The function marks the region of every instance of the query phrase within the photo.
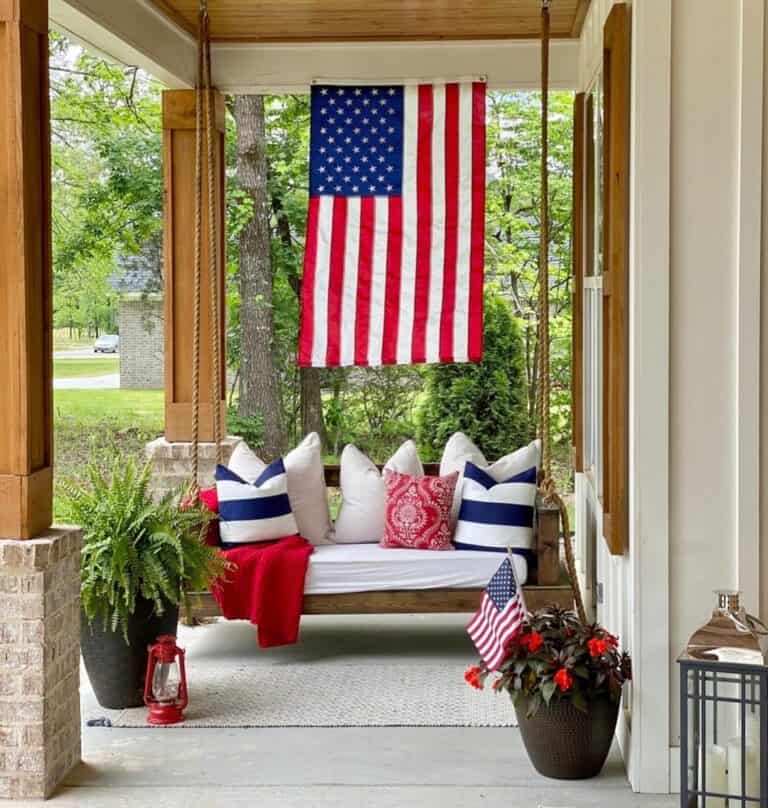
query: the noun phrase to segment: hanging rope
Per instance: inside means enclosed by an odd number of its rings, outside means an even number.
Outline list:
[[[209,263],[210,335],[212,353],[211,392],[213,437],[216,448],[216,463],[222,463],[222,431],[220,397],[221,359],[220,355],[221,339],[221,321],[219,276],[217,271],[218,243],[217,237],[215,160],[215,100],[211,78],[209,19],[206,12],[203,44],[203,86],[208,169],[207,174],[207,181],[209,237],[208,252]]]
[[[539,488],[545,503],[557,506],[560,512],[567,569],[577,613],[581,622],[586,624],[586,615],[574,559],[567,509],[563,500],[557,492],[551,472],[551,402],[549,296],[549,194],[548,171],[549,136],[549,82],[550,0],[542,0],[541,51],[541,139],[542,143],[541,172],[541,196],[537,349],[537,377],[539,389],[537,405],[537,418],[541,443],[541,457],[543,478]]]
[[[200,354],[201,322],[201,272],[202,248],[202,97],[199,91],[203,82],[203,19],[208,16],[201,3],[200,20],[200,35],[198,40],[196,85],[195,172],[194,264],[193,273],[193,340],[192,385],[192,462],[190,492],[190,497],[197,503],[199,492],[199,433],[200,411]]]
[[[216,461],[222,462],[222,430],[219,389],[221,370],[220,342],[221,338],[220,291],[217,267],[217,247],[215,181],[215,144],[214,139],[215,103],[211,80],[209,22],[207,0],[200,1],[197,59],[195,150],[195,207],[194,236],[193,316],[192,399],[192,461],[190,495],[197,502],[200,488],[199,459],[201,392],[200,377],[201,373],[202,263],[203,228],[202,224],[203,168],[203,139],[206,144],[206,176],[208,240],[208,264],[210,308],[210,337],[212,350],[211,397],[213,437],[216,447]]]

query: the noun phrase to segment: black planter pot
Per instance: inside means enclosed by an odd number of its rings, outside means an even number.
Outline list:
[[[619,705],[606,697],[589,703],[589,713],[583,713],[566,701],[553,700],[549,706],[543,704],[532,718],[527,718],[528,700],[522,698],[516,706],[516,712],[523,741],[531,762],[540,774],[555,779],[584,779],[596,776],[602,768],[609,753],[617,722]]]
[[[104,708],[117,709],[141,706],[143,702],[144,681],[147,663],[147,647],[161,634],[176,634],[179,610],[177,606],[167,605],[162,615],[155,615],[153,601],[137,600],[135,612],[128,621],[128,645],[120,630],[114,632],[104,629],[100,620],[89,623],[85,613],[81,610],[81,648],[85,666],[99,704]]]

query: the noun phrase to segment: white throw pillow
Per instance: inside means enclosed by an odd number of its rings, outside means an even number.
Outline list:
[[[383,537],[386,511],[386,495],[383,475],[372,461],[356,447],[350,444],[345,447],[342,453],[340,467],[340,481],[342,500],[335,526],[335,542],[340,543],[379,543]],[[402,444],[385,465],[384,474],[390,470],[414,476],[423,477],[424,473],[415,443],[409,440]]]
[[[332,542],[331,525],[325,481],[321,443],[318,433],[310,433],[298,446],[286,454],[283,458],[287,476],[288,495],[300,534],[314,545],[328,544]],[[234,449],[227,468],[249,482],[255,480],[267,466],[242,440]]]
[[[462,432],[457,432],[451,436],[445,446],[440,465],[440,477],[456,471],[460,474],[454,497],[452,512],[452,524],[455,528],[461,506],[463,486],[463,475],[466,462],[470,462],[486,472],[499,483],[521,473],[534,466],[538,469],[540,462],[540,440],[535,440],[528,445],[489,464],[476,444]]]

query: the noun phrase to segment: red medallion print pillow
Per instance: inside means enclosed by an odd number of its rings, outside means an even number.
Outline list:
[[[442,477],[416,477],[391,471],[385,475],[386,501],[385,533],[381,543],[382,547],[436,550],[452,550],[450,516],[454,492],[458,477],[458,472]]]

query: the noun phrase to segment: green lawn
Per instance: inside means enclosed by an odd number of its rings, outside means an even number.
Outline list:
[[[54,396],[56,420],[73,420],[85,426],[97,426],[101,424],[119,424],[121,428],[148,428],[161,432],[163,428],[164,395],[162,390],[133,390],[108,389],[104,390],[56,390]],[[89,364],[112,360],[84,360]]]
[[[55,329],[53,333],[53,346],[55,351],[59,351],[80,348],[91,348],[96,338],[83,335],[78,337],[75,331],[71,336],[68,328]]]
[[[92,359],[54,359],[54,378],[62,379],[69,378],[92,377],[104,376],[119,373],[119,359],[115,357],[101,357]]]
[[[164,423],[164,396],[162,390],[142,391],[129,391],[117,389],[99,390],[74,390],[54,390],[55,473],[57,482],[67,479],[82,479],[87,465],[92,460],[104,465],[112,453],[118,452],[122,455],[132,455],[143,461],[145,444],[163,433]],[[55,511],[60,514],[55,502]]]

